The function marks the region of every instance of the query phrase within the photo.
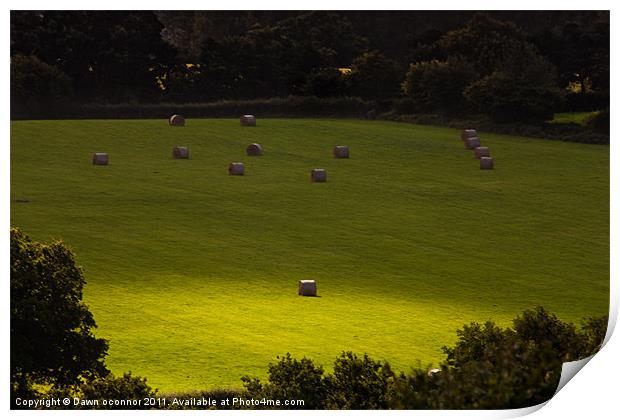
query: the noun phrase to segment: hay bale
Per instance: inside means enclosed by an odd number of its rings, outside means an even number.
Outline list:
[[[229,164],[228,170],[230,175],[244,175],[244,164],[239,162],[234,162]]]
[[[470,149],[471,150],[481,146],[480,139],[477,137],[470,137],[472,138],[468,138],[464,141],[464,145],[466,149]]]
[[[489,157],[481,157],[480,160],[480,169],[494,169],[494,162],[492,157],[488,156]]]
[[[333,153],[334,157],[340,159],[345,158],[349,158],[349,147],[347,146],[335,146],[333,150]]]
[[[174,146],[172,150],[172,154],[173,158],[178,159],[189,159],[189,151],[187,147],[181,146]]]
[[[325,169],[320,169],[316,168],[318,169],[312,169],[311,172],[311,181],[314,182],[326,182],[327,178],[327,174]]]
[[[174,126],[184,126],[185,124],[185,118],[180,115],[174,114],[176,115],[172,115],[169,119],[169,125]]]
[[[261,145],[257,143],[253,143],[249,145],[248,145],[246,149],[246,154],[249,156],[260,156],[263,154],[263,150]]]
[[[461,131],[461,139],[464,143],[466,140],[466,139],[474,137],[478,137],[475,129],[466,129]]]
[[[315,280],[300,280],[298,284],[298,294],[302,296],[315,296],[317,295],[317,291],[316,282]]]
[[[441,372],[441,369],[436,368],[432,368],[434,369],[430,369],[427,373],[427,376],[430,378],[437,374],[437,373]]]
[[[488,157],[490,156],[490,152],[488,147],[476,147],[474,150],[474,154],[476,159],[480,159],[482,157]]]
[[[253,115],[242,115],[240,118],[240,122],[241,126],[256,126],[256,117]]]
[[[108,153],[94,153],[92,157],[92,164],[95,165],[108,165],[109,161],[109,157]]]

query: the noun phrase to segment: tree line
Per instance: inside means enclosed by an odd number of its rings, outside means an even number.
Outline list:
[[[448,114],[488,113],[496,121],[540,121],[567,105],[573,110],[607,108],[609,91],[609,12],[391,12],[261,11],[214,12],[200,11],[159,12],[143,11],[11,11],[11,95],[13,107],[36,107],[64,101],[84,103],[180,103],[296,96],[335,97],[358,97],[378,104],[404,101],[410,112],[434,112]]]

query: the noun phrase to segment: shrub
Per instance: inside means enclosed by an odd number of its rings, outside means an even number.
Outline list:
[[[155,407],[146,406],[142,401],[146,398],[155,398],[157,390],[153,390],[147,383],[146,378],[132,376],[131,373],[126,373],[121,377],[117,377],[111,374],[101,378],[97,378],[81,386],[81,399],[102,401],[103,400],[139,400],[143,403],[138,406],[112,405],[103,405],[93,406],[93,408],[106,409],[117,409],[138,408],[142,409]]]
[[[319,366],[315,366],[311,359],[304,358],[297,360],[287,353],[285,357],[278,357],[278,362],[269,364],[268,373],[268,382],[264,384],[258,379],[247,376],[242,377],[245,389],[244,397],[259,399],[263,398],[284,400],[289,399],[300,399],[304,401],[303,409],[317,409],[324,408],[324,402],[326,395],[326,387],[323,378],[323,369]]]
[[[388,363],[376,362],[366,354],[361,358],[351,352],[344,353],[334,361],[334,373],[326,377],[328,391],[326,403],[326,408],[331,409],[387,409],[392,382],[394,375]]]
[[[422,112],[437,111],[451,114],[464,112],[466,105],[463,96],[464,89],[474,80],[476,75],[472,67],[463,61],[441,61],[433,60],[411,64],[402,86],[403,92],[412,99],[415,105],[415,112]]]
[[[226,100],[204,103],[190,103],[128,104],[74,104],[40,110],[34,112],[14,113],[11,118],[40,118],[61,119],[65,118],[110,119],[158,118],[165,119],[174,114],[180,114],[187,118],[203,118],[207,117],[224,118],[237,118],[241,115],[251,113],[259,118],[270,117],[351,117],[362,118],[372,105],[368,102],[356,97],[319,98],[314,96],[289,96],[283,97],[242,100]]]

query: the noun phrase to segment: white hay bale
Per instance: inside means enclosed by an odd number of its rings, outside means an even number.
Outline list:
[[[427,376],[430,378],[437,374],[437,373],[441,372],[441,369],[436,368],[432,368],[434,369],[430,369],[427,373]]]
[[[228,170],[230,175],[244,175],[244,164],[239,162],[234,162],[229,164]]]
[[[180,115],[174,114],[176,115],[172,115],[169,119],[169,125],[174,126],[184,126],[185,124],[185,118]]]
[[[316,168],[311,170],[311,181],[314,182],[326,182],[327,178],[327,174],[325,169],[320,169]]]
[[[300,280],[298,284],[298,294],[302,296],[316,296],[317,294],[317,290],[316,281],[314,280]]]
[[[488,157],[490,156],[490,152],[488,147],[476,147],[474,150],[474,152],[475,158],[479,159],[482,157]]]
[[[494,169],[494,162],[492,157],[488,156],[489,157],[481,157],[480,160],[480,169]]]
[[[248,145],[246,149],[246,154],[249,156],[261,156],[263,153],[263,149],[261,145],[257,143],[253,143],[249,145]]]
[[[474,149],[481,146],[480,139],[477,137],[469,137],[471,138],[467,138],[464,142],[464,145],[466,149]]]
[[[240,122],[241,126],[256,126],[256,117],[253,115],[242,115],[240,118]]]
[[[464,143],[466,140],[466,139],[474,137],[478,137],[477,135],[477,131],[474,129],[466,129],[461,132],[461,139]]]
[[[334,157],[340,159],[345,158],[349,158],[349,147],[347,146],[335,146],[333,150],[333,153]]]
[[[108,153],[94,153],[92,157],[92,164],[95,165],[108,165],[109,161],[109,157]]]
[[[189,151],[188,147],[180,146],[174,146],[172,150],[172,154],[173,158],[178,159],[189,159]]]

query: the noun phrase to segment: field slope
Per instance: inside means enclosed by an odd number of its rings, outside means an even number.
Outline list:
[[[73,248],[88,280],[84,296],[98,323],[97,335],[111,340],[108,364],[115,373],[131,370],[164,392],[239,385],[242,374],[264,375],[268,363],[288,351],[295,357],[310,356],[326,366],[343,350],[366,352],[404,370],[417,363],[435,363],[442,358],[441,345],[454,343],[455,330],[467,322],[493,319],[505,325],[520,312],[541,304],[569,322],[607,313],[609,285],[609,147],[481,134],[496,160],[496,171],[480,171],[472,153],[463,149],[457,130],[376,121],[279,119],[261,120],[256,128],[240,127],[237,120],[189,120],[186,127],[171,127],[161,120],[82,121],[19,121],[11,123],[11,222],[39,241],[61,238]],[[320,298],[302,298],[295,294],[298,279],[317,279]],[[351,160],[334,160],[330,149],[339,143],[351,146]],[[312,184],[308,172],[316,166],[328,169],[328,183]],[[89,161],[92,152],[110,152],[110,166],[94,167]],[[171,147],[176,144],[190,147],[191,160],[172,160]],[[247,175],[233,178],[227,174],[228,162],[244,161]],[[259,141],[266,151],[263,157],[245,157],[245,145]]]

